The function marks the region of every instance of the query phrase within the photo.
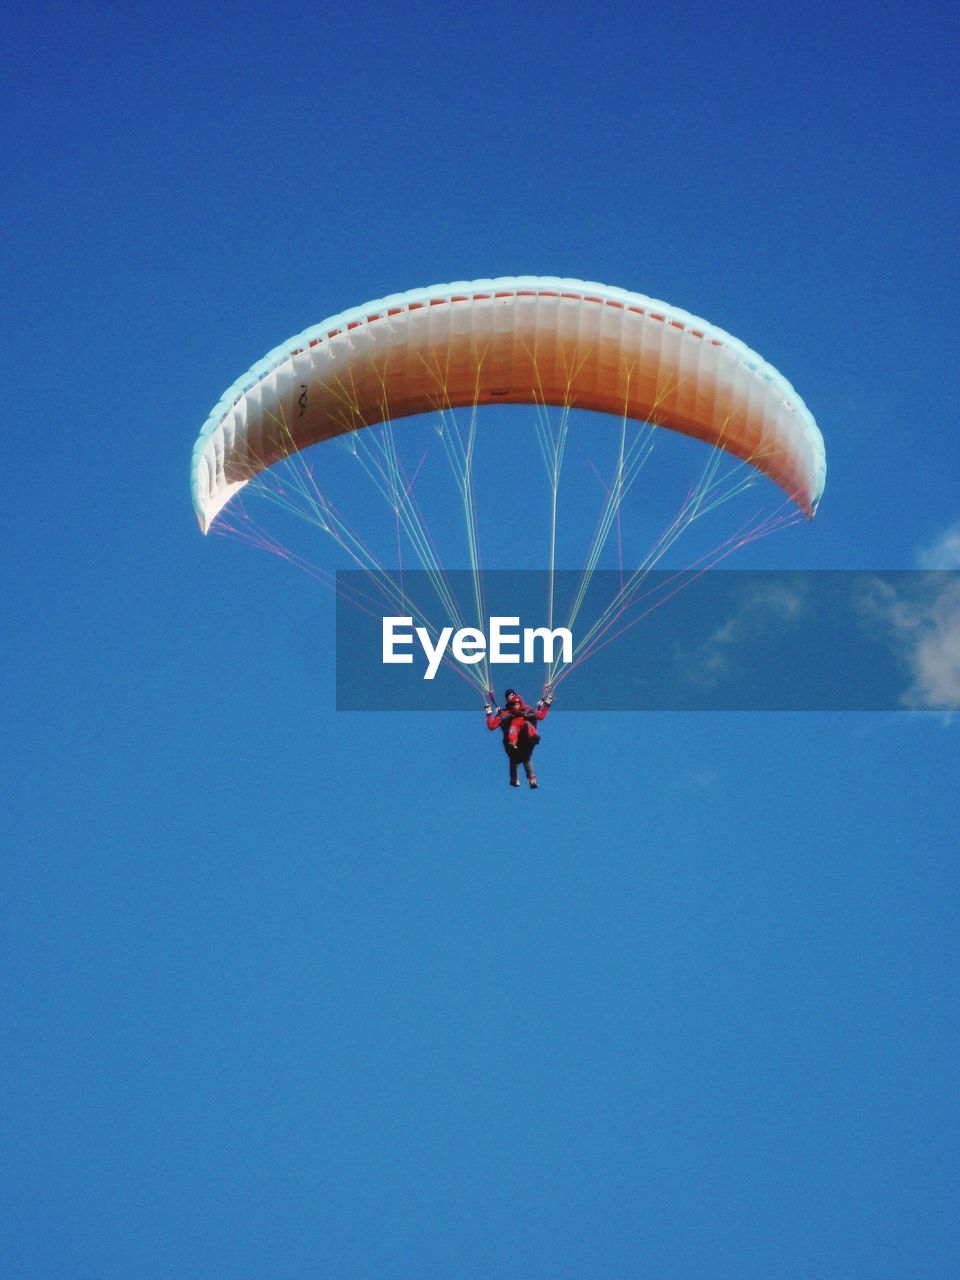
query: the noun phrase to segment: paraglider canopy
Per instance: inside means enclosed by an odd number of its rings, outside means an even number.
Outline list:
[[[697,437],[747,462],[778,484],[809,518],[813,516],[823,491],[826,467],[823,439],[810,412],[786,379],[739,340],[687,312],[637,293],[589,282],[551,277],[509,277],[429,287],[371,302],[327,320],[275,349],[228,389],[203,426],[193,452],[191,479],[193,502],[204,533],[231,497],[259,472],[296,451],[365,426],[435,410],[500,403],[559,405],[615,414]]]

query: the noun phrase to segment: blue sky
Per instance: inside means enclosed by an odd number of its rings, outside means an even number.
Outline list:
[[[4,164],[5,626],[2,1267],[12,1277],[655,1276],[684,1278],[950,1276],[960,1269],[952,1190],[957,1181],[956,724],[921,715],[571,715],[557,702],[538,754],[540,792],[509,791],[500,747],[478,716],[334,713],[333,596],[272,558],[196,531],[186,469],[195,433],[224,388],[270,347],[326,316],[385,293],[446,280],[519,273],[579,275],[665,298],[735,333],[787,374],[818,418],[828,445],[828,487],[816,521],[760,543],[737,567],[892,568],[957,564],[956,20],[935,7],[607,6],[600,17],[549,5],[353,5],[337,8],[16,6],[4,21]]]

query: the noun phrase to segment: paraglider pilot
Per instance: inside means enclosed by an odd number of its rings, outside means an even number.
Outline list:
[[[534,748],[540,741],[540,736],[536,729],[536,724],[547,716],[553,699],[553,692],[548,687],[534,709],[525,704],[516,690],[508,689],[505,694],[506,707],[502,709],[497,705],[494,692],[488,690],[485,708],[488,730],[502,729],[503,743],[509,761],[510,787],[519,787],[518,766],[522,764],[531,789],[537,789],[538,785],[531,759]]]

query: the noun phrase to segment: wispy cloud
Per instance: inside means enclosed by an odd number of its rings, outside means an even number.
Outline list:
[[[692,662],[684,661],[684,674],[696,684],[714,685],[727,673],[731,659],[747,636],[755,637],[800,617],[806,610],[808,603],[804,585],[788,586],[781,580],[754,586],[735,612],[729,616],[699,647]]]
[[[909,591],[900,590],[889,580],[873,579],[869,590],[862,598],[861,605],[864,611],[880,619],[887,628],[911,676],[911,683],[901,700],[901,705],[918,710],[960,710],[960,579],[953,574],[932,573],[925,575],[911,575]]]
[[[960,569],[960,521],[942,531],[927,547],[922,549],[918,555],[918,564],[922,569],[940,570]]]
[[[717,793],[721,788],[721,779],[716,770],[710,767],[705,767],[694,771],[689,777],[690,785],[701,791],[708,793]]]

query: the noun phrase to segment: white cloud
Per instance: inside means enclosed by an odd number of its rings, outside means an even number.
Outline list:
[[[918,564],[922,569],[940,570],[960,569],[960,521],[944,530],[929,546],[921,550],[918,556]]]
[[[720,790],[721,781],[716,769],[707,767],[694,771],[691,780],[693,785],[700,790],[710,793],[714,793]]]
[[[928,575],[912,575],[910,580],[914,585],[906,591],[900,590],[889,580],[874,579],[870,593],[861,601],[865,609],[885,622],[911,675],[911,684],[901,700],[904,706],[919,710],[960,710],[960,578],[933,572]]]
[[[773,625],[789,622],[800,616],[807,608],[806,589],[801,585],[787,586],[782,580],[756,585],[735,613],[728,617],[699,648],[693,662],[684,661],[684,671],[686,678],[697,684],[712,685],[728,670],[731,654],[747,633],[757,635],[770,630]]]

